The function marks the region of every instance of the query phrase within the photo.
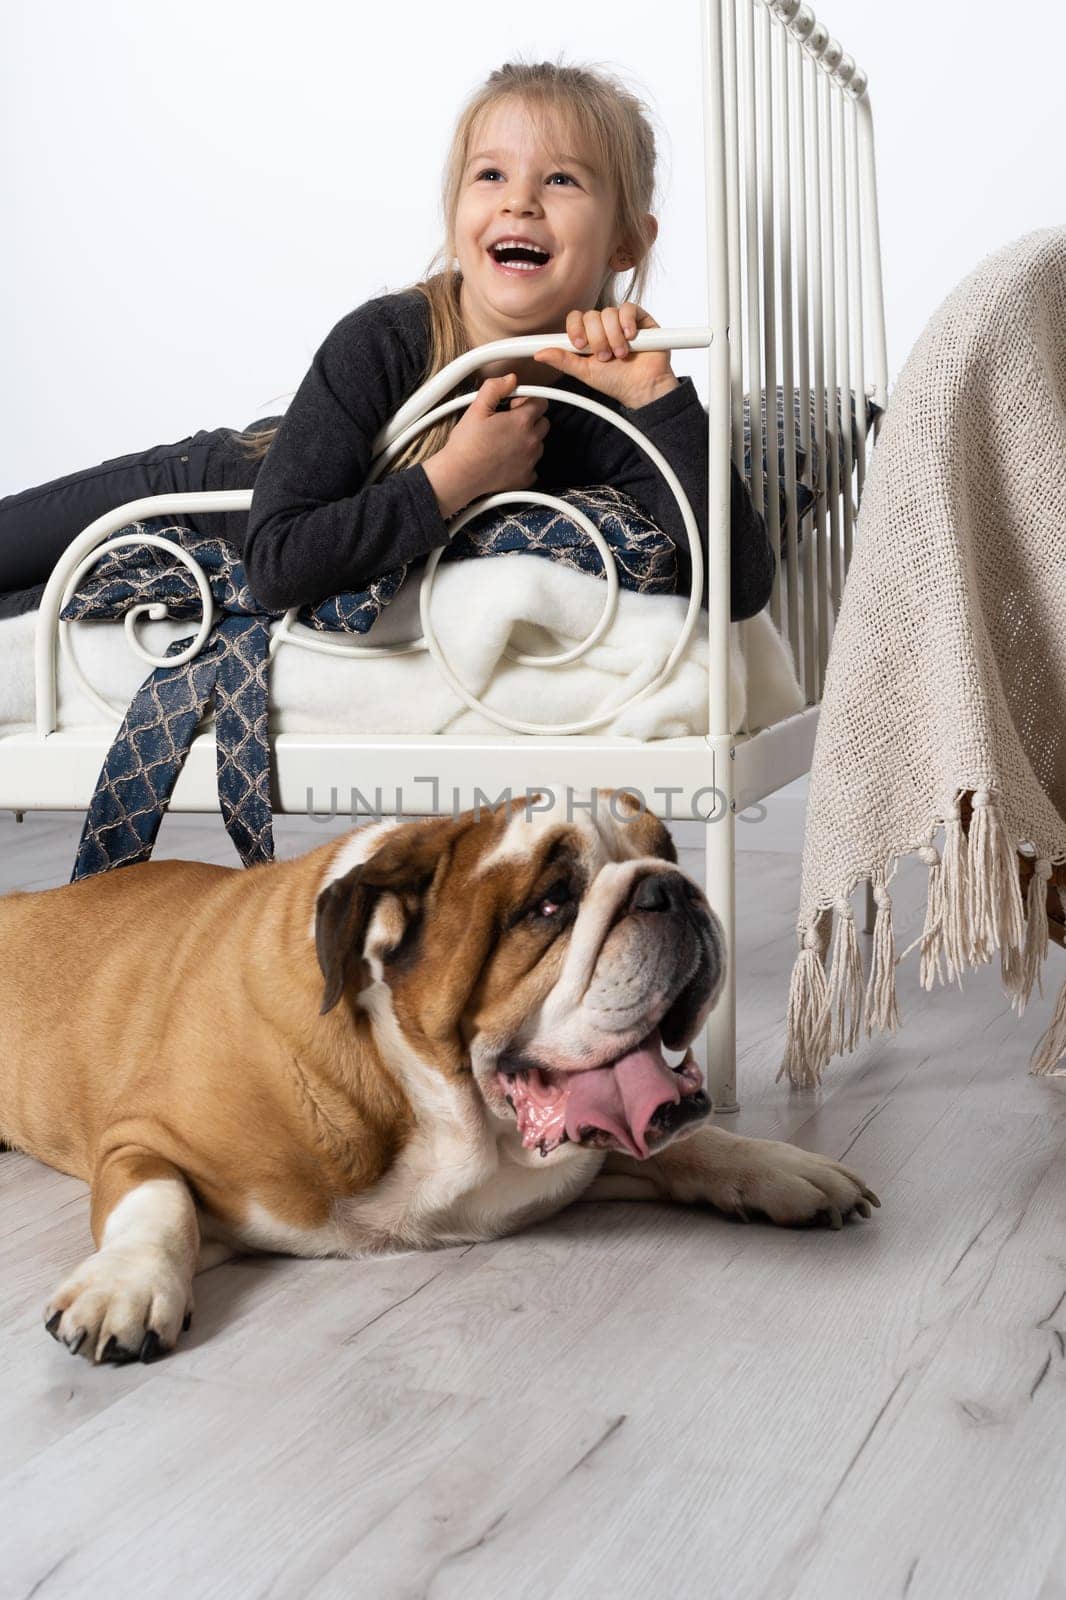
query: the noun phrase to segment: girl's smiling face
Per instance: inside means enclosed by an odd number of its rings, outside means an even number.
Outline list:
[[[633,256],[616,233],[616,200],[607,179],[596,169],[595,158],[557,118],[546,119],[542,130],[520,100],[499,101],[475,126],[456,210],[455,243],[461,277],[460,308],[471,345],[520,334],[563,331],[568,311],[594,307],[608,275],[633,264]],[[500,246],[508,239],[531,247],[515,255]]]

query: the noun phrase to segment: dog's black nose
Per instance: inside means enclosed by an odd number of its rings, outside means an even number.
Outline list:
[[[684,912],[687,902],[683,880],[678,873],[659,873],[649,875],[641,879],[632,896],[629,907],[629,911]]]

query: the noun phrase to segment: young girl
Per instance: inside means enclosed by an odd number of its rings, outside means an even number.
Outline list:
[[[96,515],[142,495],[192,489],[254,488],[251,513],[183,515],[182,520],[205,534],[221,533],[241,548],[251,589],[265,606],[279,610],[356,589],[448,542],[447,521],[476,497],[535,485],[546,492],[604,483],[628,493],[677,544],[683,589],[691,588],[688,544],[674,496],[647,457],[614,426],[573,406],[527,396],[507,401],[520,382],[589,394],[630,419],[665,454],[690,499],[706,547],[707,419],[690,378],[676,379],[667,352],[634,354],[628,345],[639,329],[659,326],[637,302],[646,282],[658,222],[652,214],[655,156],[654,136],[640,103],[619,83],[587,69],[548,64],[507,64],[491,74],[460,114],[445,172],[446,239],[424,282],[370,301],[343,317],[321,345],[284,418],[265,419],[240,433],[221,428],[130,456],[0,501],[0,617],[39,605],[41,586],[63,549]],[[417,436],[379,482],[365,485],[373,439],[413,391],[458,354],[496,339],[564,330],[580,354],[548,348],[527,361],[487,363],[463,390],[478,390],[471,405]],[[763,526],[734,467],[731,498],[732,616],[743,619],[765,606],[773,580],[773,556]],[[617,278],[632,273],[622,297]]]

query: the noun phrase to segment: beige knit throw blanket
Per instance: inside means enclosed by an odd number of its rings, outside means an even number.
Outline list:
[[[896,953],[889,886],[900,857],[913,852],[928,866],[928,905],[918,946],[922,987],[953,980],[999,953],[1004,986],[1020,1013],[1039,979],[1048,948],[1047,894],[1053,866],[1066,860],[1066,228],[1031,233],[985,260],[936,311],[900,375],[873,454],[829,663],[810,778],[798,929],[800,949],[791,981],[782,1074],[798,1087],[817,1084],[831,1055],[854,1048],[861,1034],[899,1027],[895,982]],[[1066,1050],[1066,982],[1049,1027],[1033,1053],[1030,1071],[1053,1075]],[[869,971],[865,977],[850,895],[867,878],[878,902]],[[1032,860],[1027,893],[1020,888],[1018,850]],[[967,833],[959,801],[973,798]]]

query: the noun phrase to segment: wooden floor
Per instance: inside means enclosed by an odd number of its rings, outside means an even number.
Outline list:
[[[795,852],[745,849],[739,860],[740,1117],[723,1120],[737,1131],[787,1137],[855,1165],[883,1199],[882,1211],[841,1231],[782,1231],[664,1205],[584,1203],[528,1233],[492,1244],[370,1263],[244,1258],[197,1279],[197,1318],[176,1354],[155,1365],[92,1369],[46,1337],[40,1313],[49,1290],[90,1248],[84,1187],[14,1154],[0,1155],[0,1596],[352,1600],[683,1600],[880,1600],[1064,1600],[1066,1582],[1066,1084],[1033,1081],[1025,1068],[1063,970],[1062,952],[1051,954],[1049,996],[1017,1022],[987,969],[958,991],[921,994],[912,955],[900,970],[904,1031],[831,1066],[824,1092],[795,1095],[776,1083],[799,878]],[[0,813],[0,889],[66,882],[80,831],[79,818]],[[156,853],[237,862],[217,818],[167,818]],[[901,948],[920,927],[920,869],[895,880]],[[324,835],[309,819],[279,821],[279,852],[296,853]]]

